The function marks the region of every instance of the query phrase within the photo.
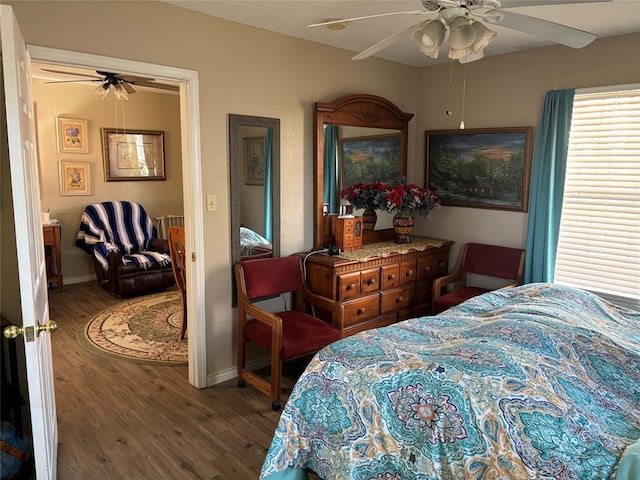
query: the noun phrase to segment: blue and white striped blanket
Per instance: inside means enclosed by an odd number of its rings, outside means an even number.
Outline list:
[[[115,251],[121,254],[123,264],[135,263],[139,268],[147,269],[156,265],[167,266],[172,262],[169,254],[147,250],[152,240],[157,238],[157,230],[153,223],[142,206],[134,202],[124,201],[109,201],[86,206],[81,218],[78,234],[76,238],[75,245],[94,255],[105,271],[109,271],[107,258],[110,252]]]

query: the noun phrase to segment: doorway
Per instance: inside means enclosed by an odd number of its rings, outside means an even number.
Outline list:
[[[203,219],[201,213],[203,211],[200,166],[199,97],[197,72],[184,69],[82,53],[36,46],[28,46],[32,61],[62,66],[68,66],[98,70],[125,72],[131,75],[144,76],[178,83],[180,87],[180,101],[183,187],[183,201],[187,241],[186,250],[191,252],[192,261],[187,270],[187,282],[190,286],[187,297],[187,304],[189,312],[188,340],[189,348],[189,383],[198,388],[206,388],[206,341],[204,297],[204,269],[201,261],[192,260],[203,258]]]

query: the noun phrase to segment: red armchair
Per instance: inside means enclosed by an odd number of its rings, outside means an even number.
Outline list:
[[[337,302],[314,294],[307,289],[304,279],[301,259],[296,256],[258,259],[240,262],[234,266],[238,296],[237,321],[237,357],[238,387],[244,387],[246,381],[256,388],[271,397],[273,410],[280,409],[282,362],[310,355],[340,338],[340,331],[328,323],[305,312],[305,304],[311,304],[332,312],[338,307]],[[246,369],[246,342],[252,342],[271,352],[271,375],[269,381]],[[291,309],[275,313],[264,310],[255,304],[261,300],[282,295],[291,292]]]
[[[522,284],[524,267],[525,251],[521,249],[474,243],[468,243],[463,248],[460,266],[457,271],[445,276],[435,279],[433,284],[432,313],[437,314],[468,299],[491,290],[492,289],[468,285],[468,274],[476,274],[508,280],[507,284],[501,286],[500,288],[517,286]],[[455,289],[446,290],[449,285],[455,285]]]

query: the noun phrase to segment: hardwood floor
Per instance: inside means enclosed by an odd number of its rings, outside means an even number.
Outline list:
[[[58,480],[181,479],[257,479],[280,414],[271,410],[269,398],[250,387],[239,389],[233,380],[201,390],[192,387],[187,381],[187,367],[153,366],[112,359],[90,352],[79,345],[76,335],[96,313],[120,301],[92,282],[67,286],[60,292],[50,292],[50,317],[60,325],[53,338],[53,354],[59,435]]]

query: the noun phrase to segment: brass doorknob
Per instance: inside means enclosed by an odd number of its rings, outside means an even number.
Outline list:
[[[3,333],[6,338],[13,339],[25,333],[25,329],[18,327],[14,325],[10,325],[4,329]],[[57,330],[58,326],[55,321],[50,321],[43,325],[38,324],[35,329],[37,335],[41,332],[46,332],[53,333]],[[33,333],[31,336],[33,337]]]
[[[6,326],[3,332],[4,336],[9,339],[12,339],[16,338],[23,333],[23,329],[14,325]]]
[[[53,333],[57,330],[58,326],[56,322],[54,321],[48,321],[47,323],[43,325],[39,324],[36,328],[36,329],[38,333],[42,332],[46,332]]]

